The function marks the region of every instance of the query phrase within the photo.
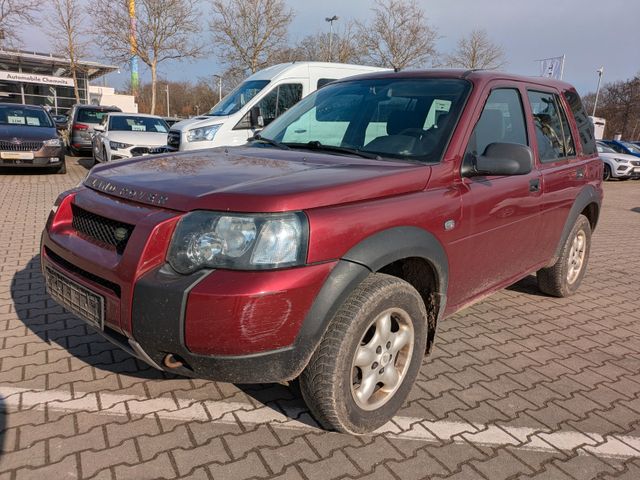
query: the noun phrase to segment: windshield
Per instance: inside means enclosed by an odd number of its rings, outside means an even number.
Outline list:
[[[241,84],[222,100],[211,109],[206,115],[209,116],[226,116],[237,112],[243,107],[263,89],[270,82],[267,80],[253,80],[251,81],[246,81]]]
[[[163,133],[168,133],[169,128],[165,121],[160,118],[133,116],[121,116],[120,115],[110,117],[109,122],[109,131],[129,131],[140,132]]]
[[[356,154],[425,162],[436,162],[440,161],[470,87],[470,82],[458,79],[430,78],[394,78],[345,81],[328,85],[310,95],[277,119],[261,132],[261,137],[275,141],[292,148],[324,149],[330,153]]]
[[[24,126],[37,127],[52,128],[53,125],[49,116],[44,110],[29,108],[4,106],[0,106],[0,125]]]
[[[600,144],[598,144],[597,147],[599,153],[616,153],[615,150],[607,146]]]
[[[629,150],[634,153],[636,154],[640,154],[640,147],[637,146],[629,142],[619,142],[621,143]]]

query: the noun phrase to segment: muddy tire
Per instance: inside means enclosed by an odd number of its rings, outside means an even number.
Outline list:
[[[408,283],[395,277],[383,274],[372,274],[361,283],[340,308],[300,378],[301,392],[313,415],[325,428],[353,434],[363,434],[371,432],[389,421],[405,402],[421,366],[426,346],[427,330],[427,314],[424,303],[419,293]]]
[[[557,297],[566,297],[575,293],[581,283],[586,271],[589,257],[591,241],[591,227],[587,218],[583,215],[579,215],[562,249],[560,256],[555,264],[550,267],[542,269],[537,272],[537,281],[539,289],[546,294]]]

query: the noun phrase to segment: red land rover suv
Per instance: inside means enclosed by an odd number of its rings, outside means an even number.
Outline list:
[[[600,212],[603,165],[597,154],[592,129],[575,89],[563,82],[476,71],[432,71],[370,74],[335,82],[308,96],[241,147],[156,156],[94,167],[81,186],[58,197],[42,236],[41,262],[50,295],[120,347],[157,368],[185,375],[232,382],[275,382],[299,377],[303,396],[317,419],[328,428],[355,433],[369,432],[388,421],[404,402],[442,319],[484,296],[535,272],[542,292],[563,297],[576,291],[586,271],[591,236]]]

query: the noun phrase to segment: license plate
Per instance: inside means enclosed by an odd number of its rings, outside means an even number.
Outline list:
[[[45,272],[45,279],[47,290],[50,296],[60,303],[68,310],[87,322],[91,325],[102,330],[104,325],[104,297],[93,292],[50,267],[46,267]]]
[[[640,167],[635,167],[634,170],[634,172],[636,172],[640,173]]]
[[[34,153],[32,152],[0,152],[0,158],[4,159],[13,160],[29,160],[34,158]]]

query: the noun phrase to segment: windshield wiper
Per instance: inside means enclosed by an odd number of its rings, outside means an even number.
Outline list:
[[[250,140],[250,142],[258,141],[263,142],[281,149],[290,150],[291,148],[290,146],[269,138],[263,137],[259,134],[255,134]]]
[[[325,145],[318,141],[311,141],[306,143],[286,143],[287,146],[295,148],[304,148],[316,151],[325,151],[346,154],[358,156],[363,158],[381,160],[383,159],[379,155],[353,148],[329,145]]]

